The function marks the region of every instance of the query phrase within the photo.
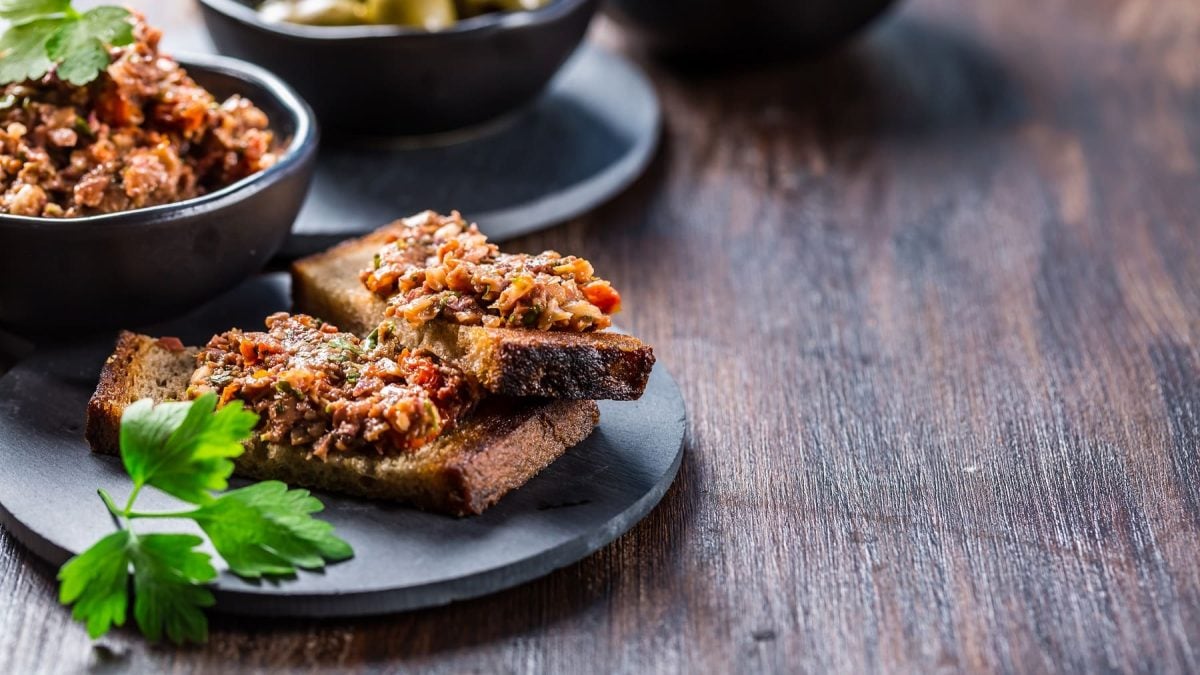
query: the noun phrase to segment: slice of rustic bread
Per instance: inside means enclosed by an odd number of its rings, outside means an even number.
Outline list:
[[[195,368],[196,348],[183,347],[177,340],[166,339],[160,340],[123,330],[119,335],[114,353],[108,357],[101,371],[99,383],[88,405],[85,436],[93,450],[118,455],[119,441],[119,421],[126,405],[142,398],[149,398],[157,402],[183,400],[191,376]]]
[[[594,401],[542,401],[493,397],[485,400],[471,417],[434,442],[401,456],[372,456],[357,454],[332,454],[325,460],[311,457],[307,449],[255,441],[247,443],[247,452],[236,460],[237,474],[253,478],[280,480],[290,484],[358,496],[399,501],[429,510],[458,515],[478,514],[545,468],[569,448],[589,436],[599,419],[598,409]],[[120,417],[127,405],[144,397],[159,401],[182,400],[194,366],[195,348],[183,348],[176,342],[123,331],[112,356],[105,363],[98,388],[89,403],[86,436],[94,451],[118,454]]]
[[[392,333],[403,346],[425,348],[460,367],[490,392],[512,396],[538,396],[562,399],[634,400],[642,395],[655,360],[652,349],[634,337],[616,333],[572,333],[457,325],[438,320],[417,327],[397,318]],[[325,252],[296,261],[292,267],[294,310],[326,319],[344,330],[363,336],[375,329],[384,319],[385,302],[360,283],[359,273],[370,266],[376,252],[388,241],[389,232],[398,226],[393,224],[357,239],[346,241]]]

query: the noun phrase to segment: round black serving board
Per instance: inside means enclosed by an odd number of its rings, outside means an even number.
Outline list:
[[[252,583],[225,572],[214,585],[219,610],[241,614],[279,616],[345,616],[382,613],[442,604],[486,594],[527,581],[583,558],[625,532],[656,505],[676,475],[683,452],[685,410],[678,387],[662,366],[656,367],[644,397],[636,402],[600,402],[601,422],[593,434],[528,483],[479,517],[457,519],[396,505],[317,493],[327,507],[323,515],[356,550],[354,559],[283,582]],[[118,459],[90,453],[82,435],[86,404],[114,340],[107,338],[73,346],[41,350],[20,363],[0,381],[0,515],[6,528],[37,554],[57,566],[114,527],[95,491],[103,486],[121,501],[129,487]],[[289,306],[288,282],[281,274],[255,279],[182,320],[145,330],[197,343],[232,325],[257,326],[266,314]],[[148,489],[138,501],[141,510],[179,508],[178,502]],[[181,527],[182,521],[137,521],[139,531]]]
[[[288,258],[315,252],[350,236],[365,233],[400,217],[428,209],[448,212],[454,208],[478,223],[489,236],[500,240],[559,223],[593,208],[621,191],[643,172],[658,142],[661,112],[654,90],[640,71],[621,56],[587,44],[574,55],[534,106],[482,128],[438,137],[410,138],[323,138],[313,187],[282,254]]]

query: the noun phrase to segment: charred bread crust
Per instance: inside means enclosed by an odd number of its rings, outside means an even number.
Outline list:
[[[258,479],[277,479],[295,485],[363,497],[409,503],[421,509],[458,516],[477,515],[542,471],[571,447],[586,439],[598,421],[599,410],[593,401],[558,401],[533,404],[511,400],[496,400],[453,433],[405,457],[371,457],[359,455],[336,455],[323,460],[310,457],[306,451],[275,444],[253,443],[237,462],[237,474]]]
[[[456,325],[439,320],[415,327],[397,319],[393,333],[404,346],[429,349],[444,359],[454,361],[490,392],[507,396],[534,396],[567,399],[637,400],[643,394],[655,360],[652,348],[634,337],[616,333],[572,333]],[[387,241],[388,232],[396,226],[389,225],[361,238],[343,242],[322,253],[296,261],[292,267],[294,306],[297,311],[317,316],[361,336],[375,329],[385,318],[385,302],[365,288],[359,280],[359,271],[369,266],[376,250]]]
[[[399,501],[427,510],[459,516],[479,514],[511,490],[521,486],[573,446],[587,438],[599,420],[597,404],[588,400],[560,401],[496,398],[486,399],[469,419],[441,438],[409,454],[391,457],[354,454],[331,456],[324,461],[310,456],[306,449],[254,441],[247,444],[247,451],[235,461],[238,476],[280,480],[289,484],[363,497]],[[160,400],[181,399],[194,366],[195,349],[172,349],[177,344],[123,331],[112,356],[105,362],[97,389],[89,404],[85,435],[94,451],[118,455],[120,418],[126,405],[147,396]]]
[[[112,419],[119,419],[123,405],[119,402],[130,398],[130,380],[140,346],[140,337],[128,331],[121,331],[112,354],[106,360],[96,389],[89,401],[86,414],[85,437],[93,451],[116,455],[119,448],[119,423],[113,424]]]
[[[599,421],[599,409],[594,401],[547,401],[532,408],[524,401],[493,399],[491,410],[486,410],[472,432],[483,434],[478,442],[463,445],[469,449],[449,458],[442,472],[451,488],[446,493],[448,500],[445,510],[460,515],[481,513],[510,491],[521,486],[556,460],[563,452],[560,448],[572,447],[587,438]]]
[[[592,398],[601,393],[606,400],[637,400],[644,391],[656,357],[650,348],[631,336],[613,333],[595,333],[586,341],[576,339],[574,335],[559,333],[537,333],[508,329],[479,329],[487,332],[494,343],[494,367],[486,373],[485,386],[490,390],[513,396],[541,396],[571,399]]]

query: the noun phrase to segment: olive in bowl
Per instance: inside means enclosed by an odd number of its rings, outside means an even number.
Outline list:
[[[818,52],[843,42],[887,9],[895,0],[610,0],[607,11],[651,48],[674,56],[710,58],[735,58]]]
[[[518,110],[533,101],[579,45],[596,10],[599,0],[557,0],[532,11],[488,13],[459,20],[439,30],[399,25],[358,25],[314,26],[266,20],[256,9],[259,3],[253,0],[199,0],[208,30],[219,51],[264,66],[289,81],[314,108],[324,130],[347,134],[384,135],[416,135],[446,132],[480,125]]]
[[[181,201],[75,217],[52,217],[0,214],[0,327],[31,336],[57,336],[144,323],[184,312],[230,288],[261,269],[284,242],[303,203],[314,168],[318,134],[313,113],[288,85],[259,67],[224,57],[194,56],[177,59],[195,83],[221,100],[236,96],[253,102],[267,117],[276,144],[273,164],[230,184]]]

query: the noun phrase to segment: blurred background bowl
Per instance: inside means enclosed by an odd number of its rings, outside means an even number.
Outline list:
[[[621,24],[652,49],[676,56],[723,57],[742,57],[819,52],[839,45],[887,9],[895,0],[609,0],[607,11]]]
[[[0,326],[22,335],[72,337],[82,332],[135,325],[181,313],[217,295],[262,269],[285,242],[306,195],[313,170],[318,139],[313,113],[287,85],[259,67],[222,57],[194,56],[177,59],[194,79],[221,100],[235,93],[250,99],[269,116],[270,125],[283,149],[275,165],[210,194],[170,204],[102,215],[65,219],[0,215]]]
[[[599,0],[559,0],[535,11],[488,14],[464,20],[447,29],[434,32],[399,26],[351,26],[323,27],[264,22],[253,8],[256,0],[199,0],[208,29],[219,51],[262,65],[292,84],[315,109],[323,129],[354,134],[383,135],[414,135],[445,132],[479,125],[519,109],[535,99],[583,39]]]

